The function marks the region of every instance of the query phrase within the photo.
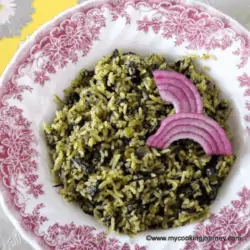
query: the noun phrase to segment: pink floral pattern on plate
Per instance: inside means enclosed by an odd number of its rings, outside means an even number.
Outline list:
[[[250,97],[250,76],[246,73],[244,73],[244,74],[238,77],[238,79],[240,83],[240,88],[243,88],[244,90],[244,97],[246,98]],[[248,112],[245,116],[245,118],[246,122],[250,123],[250,100],[246,99],[245,103],[245,107],[248,111]],[[248,128],[249,130],[249,127]]]
[[[43,249],[112,250],[146,250],[145,246],[136,245],[131,246],[127,243],[123,243],[114,238],[107,238],[104,233],[98,231],[93,227],[86,225],[67,224],[63,225],[58,222],[50,224],[46,230],[41,230],[42,226],[51,220],[43,212],[48,204],[41,203],[37,200],[45,195],[44,185],[39,182],[38,167],[38,160],[39,155],[36,149],[36,140],[31,122],[25,117],[23,110],[19,108],[17,102],[23,102],[24,95],[27,91],[32,93],[33,88],[27,85],[18,83],[18,79],[24,75],[26,71],[36,65],[36,70],[29,72],[29,76],[33,80],[34,84],[43,87],[52,77],[70,64],[76,64],[80,58],[88,55],[94,45],[100,38],[108,23],[109,18],[114,22],[123,20],[125,26],[130,26],[133,19],[128,9],[132,8],[138,11],[146,8],[141,18],[136,19],[135,26],[139,32],[157,35],[167,40],[174,39],[175,47],[184,46],[189,50],[207,49],[207,51],[216,49],[225,50],[231,47],[233,43],[238,43],[237,48],[234,52],[234,56],[240,58],[239,69],[245,69],[250,53],[249,35],[226,17],[203,6],[186,4],[182,1],[113,0],[93,5],[80,6],[62,17],[36,35],[36,38],[28,48],[27,53],[20,55],[3,80],[0,93],[0,166],[1,190],[7,205],[13,212],[26,232],[33,234],[37,241]],[[249,207],[250,193],[249,187],[244,187],[238,194],[241,199],[232,201],[232,207],[228,206],[221,209],[219,214],[213,214],[208,222],[198,223],[193,234],[197,236],[204,235],[243,236],[245,240],[250,238],[250,215],[246,208]],[[243,242],[187,242],[184,250],[209,249],[236,249]],[[244,88],[245,108],[248,112],[245,117],[245,122],[250,123],[250,104],[247,99],[250,95],[250,76],[244,72],[238,79],[240,88]],[[36,200],[36,204],[32,210],[27,212],[26,202],[30,199]],[[103,12],[108,11],[108,17]]]
[[[187,242],[185,246],[182,250],[196,250],[200,249],[209,250],[214,249],[218,250],[231,249],[237,249],[245,240],[249,239],[250,235],[250,211],[246,209],[250,206],[250,190],[245,187],[238,193],[239,199],[231,201],[231,206],[226,206],[222,208],[218,214],[212,214],[208,222],[202,222],[197,225],[194,232],[193,236],[198,237],[226,237],[233,240],[219,241],[203,241],[205,242],[193,241]],[[241,237],[241,240],[232,238],[230,237]]]

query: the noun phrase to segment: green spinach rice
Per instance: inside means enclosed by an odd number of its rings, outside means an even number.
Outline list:
[[[104,57],[98,62],[93,72],[83,69],[65,92],[65,100],[56,99],[61,107],[50,125],[43,125],[53,162],[51,170],[60,193],[68,201],[74,201],[78,203],[84,212],[94,217],[108,227],[118,232],[133,235],[149,229],[155,229],[176,227],[208,217],[209,211],[209,206],[216,197],[218,190],[233,164],[235,156],[207,156],[197,143],[187,140],[179,140],[163,151],[145,146],[148,137],[156,132],[161,120],[175,112],[172,105],[164,103],[160,97],[151,72],[156,69],[172,69],[184,74],[193,81],[202,96],[204,107],[204,113],[217,121],[225,130],[231,139],[231,135],[226,122],[230,112],[228,100],[220,100],[219,91],[205,74],[196,71],[194,57],[186,57],[173,64],[167,63],[163,56],[155,54],[145,58],[133,53],[125,53],[115,50],[112,54]]]

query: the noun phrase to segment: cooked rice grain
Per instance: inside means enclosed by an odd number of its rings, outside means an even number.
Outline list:
[[[174,114],[173,106],[162,102],[152,76],[152,71],[156,69],[173,69],[184,74],[194,82],[202,97],[204,104],[204,113],[213,118],[226,130],[231,139],[229,128],[226,123],[230,110],[228,101],[219,99],[219,91],[205,74],[196,71],[194,57],[186,57],[171,65],[160,55],[154,54],[146,58],[130,53],[122,54],[116,49],[113,54],[107,56],[98,61],[94,71],[88,71],[83,69],[65,92],[65,100],[56,99],[62,108],[56,112],[56,116],[50,125],[44,126],[47,142],[50,148],[53,164],[51,171],[57,184],[61,185],[60,194],[68,201],[74,201],[80,204],[84,212],[93,216],[107,226],[119,232],[133,235],[148,229],[169,228],[179,226],[208,217],[208,207],[216,197],[218,190],[233,164],[235,156],[207,156],[199,145],[189,140],[182,140],[175,143],[167,149],[159,150],[146,146],[146,139],[156,131],[162,119],[169,115]]]

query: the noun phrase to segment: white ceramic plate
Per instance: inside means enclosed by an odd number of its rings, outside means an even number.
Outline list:
[[[242,249],[246,247],[250,238],[250,143],[248,129],[250,122],[250,35],[234,21],[219,12],[205,6],[179,1],[116,0],[107,2],[85,3],[62,14],[39,30],[24,44],[5,71],[1,80],[0,102],[0,201],[6,213],[24,237],[35,249],[80,250],[106,250],[183,249],[187,250],[210,249]],[[172,60],[193,53],[200,55],[207,52],[216,56],[217,60],[199,61],[200,66],[209,66],[211,70],[209,74],[221,88],[223,95],[231,100],[234,110],[230,122],[234,136],[234,150],[238,157],[237,161],[225,182],[216,200],[211,207],[213,215],[208,221],[174,229],[145,232],[133,238],[112,233],[108,238],[103,237],[107,229],[84,213],[74,204],[65,203],[52,184],[49,171],[50,162],[42,130],[43,121],[49,122],[56,109],[53,99],[54,93],[62,97],[64,89],[83,67],[91,69],[100,57],[116,49],[121,48],[124,52],[131,51],[144,55],[159,53]],[[155,241],[147,235],[156,236],[190,236],[242,237],[242,241],[218,240],[202,241],[196,240],[179,241],[163,240]]]

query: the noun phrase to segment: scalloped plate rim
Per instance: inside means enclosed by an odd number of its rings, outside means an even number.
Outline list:
[[[91,0],[86,0],[86,1],[63,11],[54,17],[50,20],[43,24],[32,34],[21,44],[5,69],[3,73],[0,77],[0,88],[3,83],[3,79],[8,79],[8,73],[12,71],[15,67],[15,63],[20,56],[22,56],[23,51],[27,50],[31,47],[32,43],[43,30],[58,21],[62,18],[68,15],[72,12],[83,7],[87,6],[91,7],[92,5],[97,6],[104,3],[109,0],[99,0],[95,1]],[[42,249],[40,244],[38,244],[39,240],[33,240],[39,236],[30,235],[25,228],[22,227],[13,214],[17,213],[17,211],[13,212],[9,211],[9,206],[13,210],[13,206],[8,205],[4,198],[3,193],[0,188],[0,204],[5,214],[10,221],[15,227],[18,231],[24,240],[35,249]],[[223,17],[230,21],[233,25],[233,30],[238,29],[236,30],[240,30],[247,35],[250,35],[250,32],[244,26],[234,19],[223,12],[218,10],[214,7],[204,3],[198,2],[194,2],[191,0],[180,0],[179,2],[185,3],[191,6],[202,6],[206,10],[205,12],[211,13],[216,16]],[[248,244],[241,249],[246,249],[250,245]]]

